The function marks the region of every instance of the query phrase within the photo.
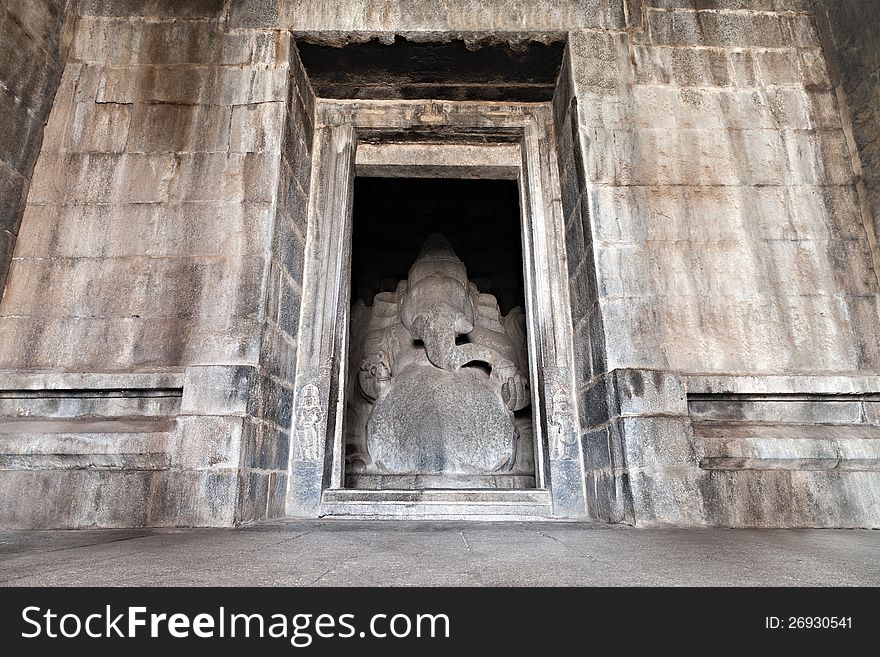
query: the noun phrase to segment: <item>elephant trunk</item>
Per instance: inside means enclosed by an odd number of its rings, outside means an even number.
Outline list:
[[[456,334],[451,322],[443,321],[431,316],[421,315],[414,320],[411,332],[414,338],[419,339],[423,341],[428,360],[437,367],[447,371],[453,372],[459,367],[455,357],[456,347],[455,340]]]

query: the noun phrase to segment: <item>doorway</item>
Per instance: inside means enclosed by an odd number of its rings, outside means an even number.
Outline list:
[[[507,518],[584,517],[585,502],[565,240],[551,110],[546,104],[437,101],[320,101],[316,109],[315,158],[299,333],[290,486],[288,490],[288,513],[387,518]],[[395,455],[407,453],[402,438],[427,434],[428,421],[415,432],[405,419],[422,415],[417,391],[380,416],[394,449],[368,455],[383,466],[371,470],[368,459],[355,463],[346,400],[357,379],[368,398],[379,400],[395,366],[382,359],[405,342],[450,378],[464,371],[485,382],[495,376],[500,381],[502,402],[512,414],[531,409],[533,463],[522,481],[515,456],[497,445],[498,435],[511,436],[513,432],[486,431],[471,443],[476,460],[431,472],[450,452],[421,449],[395,461]],[[483,308],[499,320],[522,303],[523,372],[517,372],[489,332],[472,341]],[[429,398],[453,399],[442,407],[457,409],[473,394],[449,397],[450,388],[423,372],[409,380],[415,390],[430,390]],[[352,301],[376,312],[378,298],[389,324],[369,326],[370,339],[348,328],[357,321]],[[487,424],[504,424],[503,413],[486,392]],[[511,476],[505,485],[489,480],[500,473]],[[460,480],[431,479],[430,474],[452,474]]]
[[[519,193],[515,180],[356,177],[354,185],[349,347],[344,422],[345,448],[344,487],[356,489],[535,489],[535,460],[526,327]],[[415,303],[425,321],[437,321],[446,346],[431,345],[434,337],[410,323],[406,314]],[[459,362],[445,362],[438,350],[462,354]],[[458,308],[448,302],[457,291],[462,292]],[[456,329],[454,318],[466,325]]]

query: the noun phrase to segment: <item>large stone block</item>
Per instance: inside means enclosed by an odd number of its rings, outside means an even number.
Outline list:
[[[286,507],[287,483],[288,479],[286,471],[284,472],[270,472],[267,495],[267,518],[278,518],[286,515]]]
[[[609,435],[610,429],[608,425],[604,425],[587,431],[583,435],[583,444],[582,446],[585,466],[588,471],[593,471],[606,469],[610,471],[611,465],[611,451]]]
[[[586,473],[585,477],[586,481],[587,501],[591,517],[607,522],[616,523],[633,523],[633,501],[627,474],[616,475],[607,470],[600,470]]]
[[[856,191],[852,186],[774,186],[767,187],[725,186],[595,186],[592,191],[590,216],[593,224],[594,239],[598,242],[715,242],[765,240],[860,240],[864,233]]]
[[[710,367],[715,371],[744,372],[823,372],[859,370],[869,363],[880,362],[880,344],[855,326],[870,326],[878,320],[870,315],[877,306],[877,297],[804,295],[795,296],[757,296],[745,299],[707,299],[703,297],[671,297],[604,299],[600,301],[604,324],[614,337],[606,342],[609,368],[636,368],[689,371],[705,371]],[[628,336],[625,341],[613,332],[615,326],[629,326]]]
[[[246,441],[242,448],[241,463],[242,467],[267,471],[286,472],[289,460],[289,452],[290,434],[273,423],[260,421],[251,421],[250,428],[246,434]]]
[[[680,88],[688,87],[726,89],[733,91],[730,87],[745,87],[753,89],[767,89],[784,86],[795,90],[805,85],[804,73],[801,69],[799,58],[817,67],[809,86],[816,87],[824,80],[827,89],[827,74],[813,58],[817,55],[821,57],[821,51],[800,51],[793,48],[777,50],[743,50],[731,51],[711,48],[635,46],[633,50],[634,79],[637,83],[657,85],[674,85]]]
[[[248,409],[250,414],[265,423],[283,431],[290,431],[294,393],[292,383],[283,381],[274,376],[264,374],[260,377],[257,392]],[[262,469],[278,469],[268,467]]]
[[[112,527],[144,527],[156,523],[150,509],[150,493],[166,475],[166,471],[143,471],[125,472],[93,469],[32,471],[20,470],[0,470],[0,487],[3,503],[0,507],[0,520],[5,528],[24,529],[46,529]]]
[[[618,369],[609,373],[608,378],[611,383],[609,394],[609,417],[664,416],[684,416],[688,413],[684,381],[676,372],[652,370]]]
[[[625,34],[579,30],[570,32],[568,46],[574,87],[578,95],[588,89],[602,90],[607,94],[622,89],[630,78],[629,53],[629,42]]]
[[[98,102],[133,103],[167,103],[225,105],[244,105],[257,103],[285,101],[287,93],[288,72],[286,68],[270,69],[262,67],[247,68],[193,65],[183,66],[106,67],[96,96]]]
[[[815,27],[807,16],[780,15],[768,13],[725,13],[710,11],[659,11],[649,9],[646,14],[648,32],[653,43],[665,45],[692,45],[696,46],[785,48],[794,45],[809,47],[818,45]]]
[[[242,448],[250,429],[247,419],[237,416],[178,415],[176,419],[176,428],[174,434],[174,448],[171,461],[172,467],[188,470],[213,469],[231,469],[239,466]]]
[[[585,155],[588,177],[596,183],[623,185],[774,185],[785,184],[806,185],[851,184],[853,180],[852,168],[843,133],[839,130],[703,129],[638,128],[626,130],[591,129],[582,132],[586,142]]]
[[[792,50],[777,50],[755,51],[754,56],[757,69],[757,76],[761,85],[766,87],[779,86],[791,86],[798,87],[809,86],[804,79],[804,72],[801,67],[802,58],[809,58],[809,54],[817,54],[809,51]]]
[[[5,285],[16,241],[16,236],[7,230],[0,230],[0,301],[5,296]]]
[[[4,162],[0,161],[0,229],[16,234],[18,230],[24,203],[24,198],[28,185],[28,179]]]
[[[273,43],[263,43],[268,35],[252,31],[240,31],[226,32],[219,29],[218,23],[210,21],[164,20],[146,22],[140,19],[82,16],[79,20],[76,36],[71,51],[73,61],[98,62],[113,66],[139,66],[195,64],[221,66],[242,66],[252,64],[275,65],[277,56],[284,52]],[[170,18],[166,13],[161,19]]]
[[[142,256],[153,258],[186,257],[193,259],[219,256],[236,259],[246,256],[260,256],[267,251],[273,210],[271,204],[228,202],[124,203],[110,203],[79,205],[39,205],[32,203],[26,207],[21,228],[23,236],[18,256],[24,258],[128,258]]]
[[[15,96],[25,106],[34,112],[38,117],[43,118],[47,109],[47,101],[51,98],[58,81],[61,68],[54,48],[46,49],[46,44],[28,34],[11,13],[5,11],[0,14],[0,32],[3,36],[4,44],[9,44],[0,54],[0,82],[3,88]]]
[[[175,152],[182,153],[205,152],[225,152],[229,150],[231,108],[211,105],[182,105],[164,103],[160,104],[138,104],[133,107],[131,119],[131,131],[124,150],[134,153],[158,153]]]
[[[588,178],[597,183],[627,185],[663,184],[670,185],[700,185],[780,184],[780,173],[788,171],[786,151],[781,133],[776,130],[733,130],[642,128],[626,130],[611,130],[592,128],[582,132],[586,142],[585,155]]]
[[[807,131],[794,130],[782,132],[787,158],[786,170],[790,172],[785,180],[797,184],[852,184],[854,180],[851,156],[842,130],[813,130]]]
[[[21,103],[12,93],[0,86],[0,161],[4,162],[24,176],[29,176],[30,168],[38,152],[42,135],[43,121],[26,106]]]
[[[277,194],[278,158],[270,153],[196,153],[180,155],[175,161],[180,164],[169,186],[169,199],[175,201],[214,201],[273,202]]]
[[[801,82],[807,89],[812,89],[831,90],[833,86],[828,68],[827,61],[822,50],[817,49],[813,50],[801,50],[797,52],[801,77]]]
[[[708,521],[716,525],[739,527],[875,527],[880,521],[880,472],[843,472],[776,470],[752,471],[742,472],[716,471],[707,472],[698,483],[702,493]]]
[[[230,7],[230,14],[229,19],[232,26],[240,28],[267,27],[273,27],[278,24],[279,16],[279,0],[243,0],[235,3]]]
[[[655,416],[653,417],[622,417],[612,421],[609,425],[609,444],[611,465],[616,471],[688,465],[696,467],[699,461],[690,420],[685,417],[673,417]]]
[[[302,300],[302,293],[300,288],[291,282],[287,282],[281,288],[277,322],[279,330],[289,336],[293,337],[297,335],[299,330],[299,323],[302,310],[301,306]]]
[[[241,105],[233,108],[230,132],[229,148],[230,152],[281,152],[281,137],[286,110],[285,104],[272,102],[249,105]]]
[[[811,11],[814,0],[642,0],[643,5],[648,7],[673,9],[677,8],[703,10],[740,10],[770,12],[805,11]]]
[[[610,297],[665,295],[682,296],[698,295],[746,298],[785,291],[789,294],[797,292],[819,294],[876,294],[877,281],[868,247],[864,241],[848,240],[767,240],[750,242],[647,242],[639,244],[603,243],[597,246],[597,267],[600,295]],[[730,262],[738,262],[740,278],[730,278]]]
[[[221,416],[248,415],[255,401],[255,393],[259,384],[257,371],[251,366],[204,366],[187,367],[185,375],[183,398],[181,404],[181,415],[217,415]]]
[[[746,422],[811,424],[853,424],[862,422],[862,402],[857,400],[845,401],[829,401],[825,400],[807,401],[756,401],[745,399],[727,399],[723,397],[717,400],[707,400],[689,401],[688,406],[690,416],[696,420]]]
[[[3,307],[3,315],[46,317],[80,316],[93,317],[208,318],[257,317],[260,313],[264,257],[253,256],[242,259],[230,258],[204,258],[198,259],[142,257],[120,258],[104,261],[92,258],[28,259],[16,258],[12,264]]]
[[[259,323],[251,318],[139,317],[60,317],[56,318],[0,316],[0,367],[10,369],[53,369],[91,371],[124,371],[181,367],[191,364],[223,362],[228,363],[257,363],[259,356]]]
[[[305,256],[305,238],[299,234],[297,227],[284,216],[284,221],[279,221],[280,226],[276,226],[276,234],[273,245],[280,263],[289,277],[296,282],[302,282]]]
[[[294,176],[287,163],[283,161],[281,171],[281,180],[279,185],[278,212],[283,216],[294,226],[297,233],[303,235],[307,234],[309,194],[300,187],[298,176]],[[307,167],[306,163],[302,162],[300,166]]]
[[[318,513],[321,501],[321,483],[323,479],[323,464],[315,461],[304,461],[294,460],[290,464],[286,511],[288,516],[297,517],[315,517]]]
[[[572,518],[583,518],[588,514],[586,499],[586,487],[582,464],[577,460],[554,461],[550,462],[550,474],[554,493],[553,498],[553,513],[555,517]]]
[[[693,466],[674,466],[672,467],[648,468],[637,470],[631,470],[624,476],[631,494],[634,524],[641,527],[660,526],[696,526],[713,524],[706,512],[706,504],[700,484],[705,476],[704,472]]]
[[[69,0],[4,0],[4,6],[8,16],[32,39],[41,44],[45,50],[51,52],[58,46],[63,18]]]
[[[80,16],[139,16],[165,18],[169,17],[188,18],[204,18],[219,17],[225,5],[224,0],[188,0],[184,2],[177,0],[79,0],[77,7]]]
[[[296,0],[281,2],[274,0],[243,0],[237,4],[231,18],[232,25],[237,27],[276,26],[296,31],[328,30],[332,31],[471,32],[561,31],[585,27],[612,28],[621,29],[625,27],[623,4],[617,0],[597,0],[587,3],[570,0],[561,0],[551,3],[538,3],[527,0],[486,0],[476,3],[453,0],[411,0],[404,5],[389,4],[380,0],[356,0],[341,11],[337,4],[323,0]]]
[[[268,323],[263,326],[260,348],[260,363],[267,373],[289,383],[294,381],[296,372],[297,352],[296,334],[290,335],[283,331],[276,324]]]
[[[167,200],[170,183],[178,169],[178,162],[172,154],[145,155],[141,154],[80,153],[44,153],[36,165],[28,199],[29,203],[106,203],[111,202],[134,203],[155,203]]]
[[[633,48],[636,81],[657,84],[674,84],[680,87],[695,86],[701,87],[714,86],[724,87],[732,84],[728,54],[718,50],[683,48],[657,48],[649,46],[638,46]]]
[[[610,418],[609,390],[608,375],[601,374],[590,380],[580,388],[578,396],[579,408],[579,417],[583,428],[587,429],[606,424]]]
[[[169,470],[156,484],[151,490],[150,524],[154,526],[201,526],[228,527],[235,524],[239,484],[237,470]]]
[[[592,344],[593,335],[598,332],[593,330],[592,324],[596,318],[595,312],[578,318],[573,335],[575,372],[576,381],[579,386],[584,386],[603,371],[600,360],[594,361],[594,352],[601,350]],[[598,304],[593,304],[592,309],[596,308]]]
[[[266,518],[268,499],[269,477],[268,473],[243,470],[239,475],[239,493],[236,514],[236,524],[245,524]]]
[[[63,128],[60,150],[84,153],[93,152],[120,153],[126,149],[130,136],[137,140],[142,129],[139,125],[130,131],[132,120],[131,106],[115,104],[96,104],[89,101],[74,104],[72,120],[68,114],[69,121]],[[65,107],[61,106],[58,112],[63,113]]]
[[[858,417],[855,422],[832,424],[818,424],[824,420],[834,420],[839,418],[827,417],[834,412],[825,411],[825,417],[802,424],[788,424],[777,419],[761,423],[759,418],[751,423],[744,421],[702,421],[694,424],[700,456],[700,467],[711,470],[747,471],[756,470],[864,471],[880,471],[880,443],[876,427],[859,423]],[[823,406],[834,402],[813,402],[813,406]]]
[[[83,391],[69,390],[76,383],[83,384],[82,379],[68,380],[61,374],[60,391],[44,392],[53,385],[51,378],[40,377],[29,392],[8,393],[15,384],[9,375],[4,376],[5,397],[0,400],[0,418],[49,418],[63,420],[70,420],[78,418],[92,418],[101,421],[122,418],[136,418],[136,423],[146,418],[157,419],[174,417],[179,409],[180,397],[170,393],[154,396],[136,396],[129,387],[128,396],[113,397],[91,396]],[[111,384],[126,386],[140,385],[124,375],[115,379]],[[175,382],[167,381],[157,384],[173,387]],[[145,385],[158,385],[152,381]]]

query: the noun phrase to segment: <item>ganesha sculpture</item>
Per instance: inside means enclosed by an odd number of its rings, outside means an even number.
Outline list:
[[[469,279],[464,265],[442,234],[430,235],[408,273],[394,293],[378,293],[369,307],[359,300],[353,307],[345,424],[348,472],[425,475],[484,475],[534,473],[530,415],[523,411],[530,403],[524,312],[518,306],[502,318],[495,296],[481,293]]]

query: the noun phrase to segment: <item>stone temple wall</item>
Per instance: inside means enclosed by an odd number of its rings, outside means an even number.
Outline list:
[[[567,40],[566,56],[553,104],[578,368],[586,518],[647,524],[766,526],[880,525],[880,358],[877,255],[872,206],[871,98],[870,42],[845,38],[845,13],[816,18],[813,0],[482,0],[317,2],[312,0],[80,1],[62,29],[63,3],[46,3],[46,15],[31,15],[43,3],[0,0],[0,33],[13,35],[47,62],[46,73],[25,73],[19,52],[0,55],[0,99],[15,96],[3,119],[29,128],[0,134],[0,212],[8,246],[0,246],[0,273],[18,233],[0,315],[0,524],[24,527],[81,526],[226,525],[285,515],[296,364],[304,247],[308,234],[314,99],[290,33],[335,44],[396,34],[437,41],[494,35]],[[843,73],[826,63],[829,37],[838,44]],[[38,149],[20,231],[16,224]]]
[[[838,98],[848,111],[844,113],[845,125],[851,135],[852,142],[850,148],[859,156],[854,158],[854,166],[860,178],[856,185],[865,210],[872,218],[873,230],[870,236],[876,245],[878,227],[880,223],[880,108],[880,30],[876,29],[880,21],[880,4],[871,0],[850,0],[846,2],[835,2],[831,0],[815,0],[814,8],[826,52],[831,53],[829,71],[831,80]]]
[[[645,0],[629,15],[631,32],[575,30],[568,41],[585,168],[591,256],[572,276],[577,316],[589,317],[577,335],[583,353],[599,352],[581,374],[587,495],[599,517],[640,522],[718,522],[722,524],[857,524],[877,521],[877,477],[862,460],[874,434],[862,404],[876,389],[876,381],[825,380],[815,374],[876,373],[879,355],[877,271],[845,133],[810,2]],[[844,417],[831,400],[852,390]]]
[[[880,344],[867,326],[877,327],[877,279],[854,185],[854,175],[837,104],[808,2],[699,2],[664,0],[645,2],[640,29],[631,37],[621,34],[574,33],[570,42],[591,190],[598,290],[606,332],[627,325],[632,339],[607,343],[608,368],[646,368],[696,372],[841,372],[876,368],[880,362]],[[730,7],[726,10],[693,10],[693,5]]]
[[[19,227],[33,167],[39,152],[43,129],[58,84],[71,35],[73,22],[68,21],[64,30],[68,0],[3,0],[0,4],[0,109],[0,250],[0,298],[2,292]]]
[[[282,169],[289,93],[290,52],[288,35],[272,30],[226,31],[223,1],[129,3],[89,1],[79,3],[76,32],[45,133],[0,314],[0,366],[17,375],[6,380],[9,415],[30,418],[31,453],[23,466],[0,472],[0,480],[15,523],[41,526],[189,524],[229,524],[266,516],[270,502],[275,516],[286,486],[286,437],[292,395],[282,362],[291,360],[289,312],[280,326],[278,303],[296,307],[297,256],[279,251],[294,222],[304,222],[302,195],[307,193],[307,161]],[[57,404],[45,412],[38,399],[46,390],[70,409],[60,425]],[[306,189],[287,204],[292,169]],[[129,404],[83,402],[83,398],[140,400]],[[157,407],[152,400],[158,394],[179,398]],[[68,501],[46,504],[34,497],[35,489],[45,498]],[[60,452],[65,456],[61,465],[47,455]],[[15,424],[7,432],[26,430]]]

